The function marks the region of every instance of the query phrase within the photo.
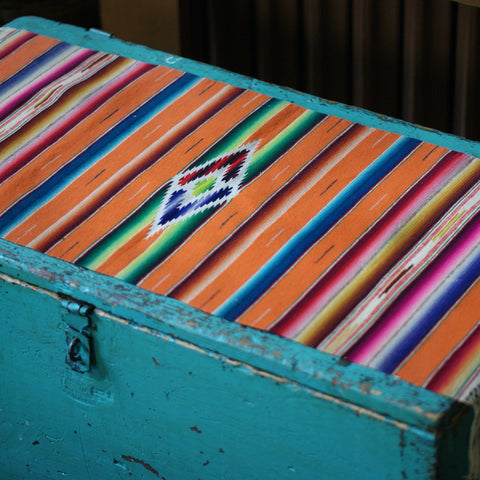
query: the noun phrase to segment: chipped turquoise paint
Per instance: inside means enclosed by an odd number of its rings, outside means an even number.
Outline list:
[[[247,328],[205,314],[179,302],[0,240],[0,478],[71,479],[123,478],[179,480],[192,479],[354,479],[431,479],[452,480],[464,478],[469,474],[469,436],[473,418],[472,408],[383,374],[266,333]],[[174,67],[248,88],[334,115],[476,155],[480,153],[478,144],[291,91],[166,54],[124,43],[105,35],[35,18],[22,18],[8,24],[80,45]],[[72,298],[96,306],[92,319],[96,366],[85,375],[72,371],[65,363],[65,330],[61,319],[63,298]]]
[[[464,405],[372,370],[308,348],[294,342],[209,316],[177,301],[155,295],[115,279],[110,278],[0,240],[1,367],[0,478],[51,478],[51,472],[62,472],[73,479],[116,478],[158,478],[182,480],[186,478],[220,480],[280,478],[306,479],[459,479],[468,472],[468,447],[472,410]],[[92,320],[96,366],[87,375],[74,372],[65,363],[65,331],[61,320],[63,297],[96,305]]]
[[[80,480],[124,478],[180,480],[191,479],[213,480],[276,479],[402,479],[402,472],[410,478],[432,478],[428,473],[434,469],[435,440],[432,435],[412,428],[402,432],[392,421],[379,421],[344,404],[314,397],[308,389],[294,384],[279,384],[273,379],[262,377],[246,367],[230,363],[212,352],[203,353],[182,347],[154,330],[150,332],[94,316],[97,369],[89,377],[67,370],[62,359],[63,332],[56,327],[57,306],[52,299],[15,285],[1,285],[1,293],[30,305],[42,301],[42,309],[27,312],[36,317],[19,321],[17,309],[9,302],[3,327],[8,333],[9,347],[4,352],[4,361],[15,363],[16,367],[4,380],[16,382],[2,408],[8,419],[0,425],[0,434],[5,443],[0,454],[1,478],[16,479],[26,478],[49,479],[64,476]],[[44,347],[35,355],[22,353],[27,345],[38,350],[37,345]],[[365,432],[368,432],[368,448],[365,448]],[[351,458],[357,458],[354,466]]]

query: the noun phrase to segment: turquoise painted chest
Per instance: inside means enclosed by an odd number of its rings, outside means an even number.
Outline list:
[[[71,479],[155,478],[164,479],[480,479],[479,421],[477,395],[476,291],[479,275],[477,221],[480,146],[475,143],[253,80],[175,56],[124,43],[98,31],[88,31],[36,18],[20,18],[0,30],[0,457],[0,478]]]

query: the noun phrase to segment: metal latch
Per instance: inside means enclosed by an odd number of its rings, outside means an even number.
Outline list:
[[[95,308],[91,305],[79,302],[75,300],[66,299],[61,301],[62,309],[62,318],[65,323],[66,343],[67,347],[66,354],[66,363],[75,371],[81,373],[88,372],[92,367],[94,363],[93,344],[92,340],[90,315]]]

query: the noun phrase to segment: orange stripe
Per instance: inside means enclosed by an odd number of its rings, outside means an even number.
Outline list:
[[[0,83],[19,71],[19,66],[25,66],[32,62],[37,57],[44,53],[61,42],[55,39],[42,36],[36,36],[21,46],[1,61],[0,78]]]
[[[238,320],[240,323],[262,329],[266,329],[276,321],[289,307],[293,305],[324,272],[379,218],[391,207],[410,185],[417,181],[448,150],[441,148],[436,148],[429,144],[422,144],[411,156],[379,184],[350,212],[307,253],[300,259],[295,268],[289,272],[249,310]],[[395,135],[391,134],[382,141],[382,151],[389,147],[387,142],[391,143],[395,139]],[[421,161],[428,153],[428,157]]]
[[[73,261],[107,232],[111,230],[164,183],[190,163],[219,137],[223,135],[236,123],[266,100],[266,96],[258,96],[253,92],[246,92],[219,112],[192,134],[186,138],[163,157],[162,161],[158,162],[131,182],[111,201],[105,205],[61,242],[50,250],[49,254],[69,261]],[[119,264],[114,269],[119,271],[124,268],[126,264]]]
[[[11,156],[24,155],[22,149],[29,146],[35,138],[42,134],[52,125],[60,119],[65,116],[78,105],[81,105],[82,101],[91,94],[93,90],[103,83],[110,81],[130,64],[134,62],[123,59],[120,59],[114,63],[106,66],[94,76],[84,80],[79,84],[71,86],[68,91],[64,92],[59,100],[52,105],[36,115],[18,131],[4,141],[2,145],[1,157],[5,159]]]
[[[65,231],[65,226],[77,224],[84,219],[84,211],[109,201],[118,189],[123,187],[136,176],[139,168],[146,162],[152,162],[157,153],[167,148],[178,133],[191,126],[214,105],[228,99],[236,87],[227,87],[223,84],[217,84],[208,90],[208,96],[201,95],[209,81],[202,82],[173,104],[164,109],[159,115],[145,125],[138,129],[116,148],[92,166],[89,170],[79,177],[47,204],[36,211],[41,215],[36,227],[41,227],[41,220],[46,219],[45,228],[40,235],[29,243],[29,247],[42,251]],[[163,128],[159,139],[153,142],[147,135],[154,126],[158,126],[160,121]],[[81,208],[77,208],[77,198],[83,198]],[[199,110],[189,119],[192,109]],[[164,183],[162,178],[157,178],[156,181]],[[213,104],[208,103],[211,99]]]
[[[244,142],[244,145],[255,141],[259,142],[256,149],[258,151],[278,135],[282,133],[283,130],[297,118],[306,111],[306,109],[293,104],[287,104],[284,108],[275,115],[267,120],[265,123],[248,138]]]
[[[259,217],[243,231],[235,236],[230,244],[222,250],[222,260],[227,262],[224,270],[218,265],[212,265],[209,271],[204,272],[202,281],[197,283],[203,290],[193,298],[189,291],[186,296],[189,304],[212,312],[231,295],[259,268],[295,233],[318,211],[334,197],[336,193],[370,162],[367,152],[371,151],[379,136],[374,132],[359,144],[351,153],[358,160],[346,170],[345,166],[352,158],[349,154],[322,176],[322,181],[316,182],[305,193],[303,182],[297,182],[289,187],[287,192],[262,210]],[[288,165],[290,155],[294,158],[300,156],[294,148],[284,160]],[[239,255],[239,248],[242,243],[246,249]],[[327,188],[333,180],[337,180],[333,188]],[[324,159],[320,168],[329,161]],[[361,128],[360,132],[369,131],[369,129]],[[311,202],[314,197],[317,202]]]
[[[114,255],[98,267],[95,270],[106,275],[115,275],[125,267],[133,259],[135,259],[144,252],[157,240],[159,235],[148,236],[149,228],[149,224],[134,234],[127,242],[115,251]]]
[[[442,321],[406,360],[394,374],[399,377],[409,382],[419,385],[423,385],[434,371],[458,344],[466,337],[469,332],[478,322],[478,313],[480,310],[480,282],[477,282],[471,290],[462,298]]]
[[[41,235],[58,220],[64,218],[77,204],[79,199],[84,198],[130,160],[128,152],[117,148],[99,161],[64,189],[50,201],[38,209],[24,222],[11,231],[5,238],[27,245]],[[63,158],[74,158],[86,146],[85,138],[87,134],[93,141],[103,133],[105,128],[102,122],[111,112],[117,121],[127,114],[139,104],[132,99],[128,101],[128,88],[122,96],[115,97],[116,101],[111,103],[93,114],[88,119],[82,126],[81,133],[75,128],[71,133],[72,143],[68,142],[65,137],[58,143],[64,147],[61,152]],[[148,75],[141,81],[139,85],[135,84],[134,89],[145,87],[160,73],[158,71],[156,76]],[[124,143],[132,143],[144,129],[140,129]],[[169,73],[160,81],[166,82],[167,77],[171,80],[176,77],[176,73]],[[35,244],[30,247],[41,249],[41,244]],[[122,117],[118,117],[117,107],[122,111]],[[153,94],[159,88],[158,87],[149,93]],[[175,125],[174,120],[169,126]],[[150,95],[143,98],[148,99]],[[80,136],[83,132],[85,136]],[[23,174],[18,177],[23,178]]]
[[[148,238],[141,239],[137,237],[128,240],[126,244],[112,254],[104,263],[101,267],[102,272],[112,275],[116,275],[131,263],[131,261],[139,256],[158,239],[158,233]],[[186,145],[180,145],[176,148],[177,152],[172,152],[172,162],[165,158],[164,160],[165,166],[162,174],[167,175],[158,183],[158,176],[152,171],[151,184],[156,182],[160,185],[168,180],[175,174],[187,165],[185,164],[188,157],[178,153],[178,149],[184,150]],[[228,125],[232,126],[230,114],[236,116],[239,112],[238,106],[231,105],[223,115],[218,115],[215,122],[221,129]],[[208,141],[218,138],[219,131],[212,129],[210,122],[205,125],[205,132],[200,131],[197,134],[205,139],[204,133],[209,136]],[[130,252],[128,257],[121,253],[126,249]],[[243,103],[246,99],[238,100]],[[180,166],[178,160],[182,160]],[[192,154],[192,161],[195,157]],[[169,170],[166,169],[168,164]]]
[[[148,289],[153,289],[162,278],[169,272],[169,276],[155,292],[164,293],[171,289],[195,268],[211,251],[213,247],[219,245],[237,229],[258,206],[258,202],[261,202],[273,194],[278,186],[284,184],[295,172],[292,166],[292,156],[298,163],[298,168],[302,167],[320,150],[319,135],[326,145],[346,128],[350,122],[333,117],[329,117],[320,124],[314,134],[308,135],[299,142],[294,150],[276,163],[266,172],[245,188],[240,195],[234,198],[228,205],[221,209],[190,238],[182,247],[176,255],[172,255],[138,285]],[[257,192],[262,192],[262,198],[258,198]],[[251,137],[246,141],[251,141],[255,137]]]
[[[74,128],[70,130],[62,139],[40,154],[16,174],[0,185],[0,211],[12,204],[19,198],[51,175],[67,161],[75,157],[89,145],[109,130],[124,117],[139,105],[143,103],[160,88],[170,82],[181,73],[177,71],[171,71],[163,66],[149,72],[131,84],[130,87],[120,92]],[[19,240],[24,232],[19,225],[18,235],[11,237],[13,242]],[[165,73],[167,74],[160,81],[154,82]],[[130,89],[135,90],[136,94],[132,95]],[[30,241],[33,236],[21,241]],[[26,229],[30,228],[26,224]]]

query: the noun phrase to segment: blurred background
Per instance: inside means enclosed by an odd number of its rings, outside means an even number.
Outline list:
[[[122,39],[223,67],[233,71],[337,101],[366,108],[377,112],[476,140],[480,140],[480,5],[479,0],[144,0],[0,0],[0,24],[22,15],[36,15],[86,27],[100,28]]]

